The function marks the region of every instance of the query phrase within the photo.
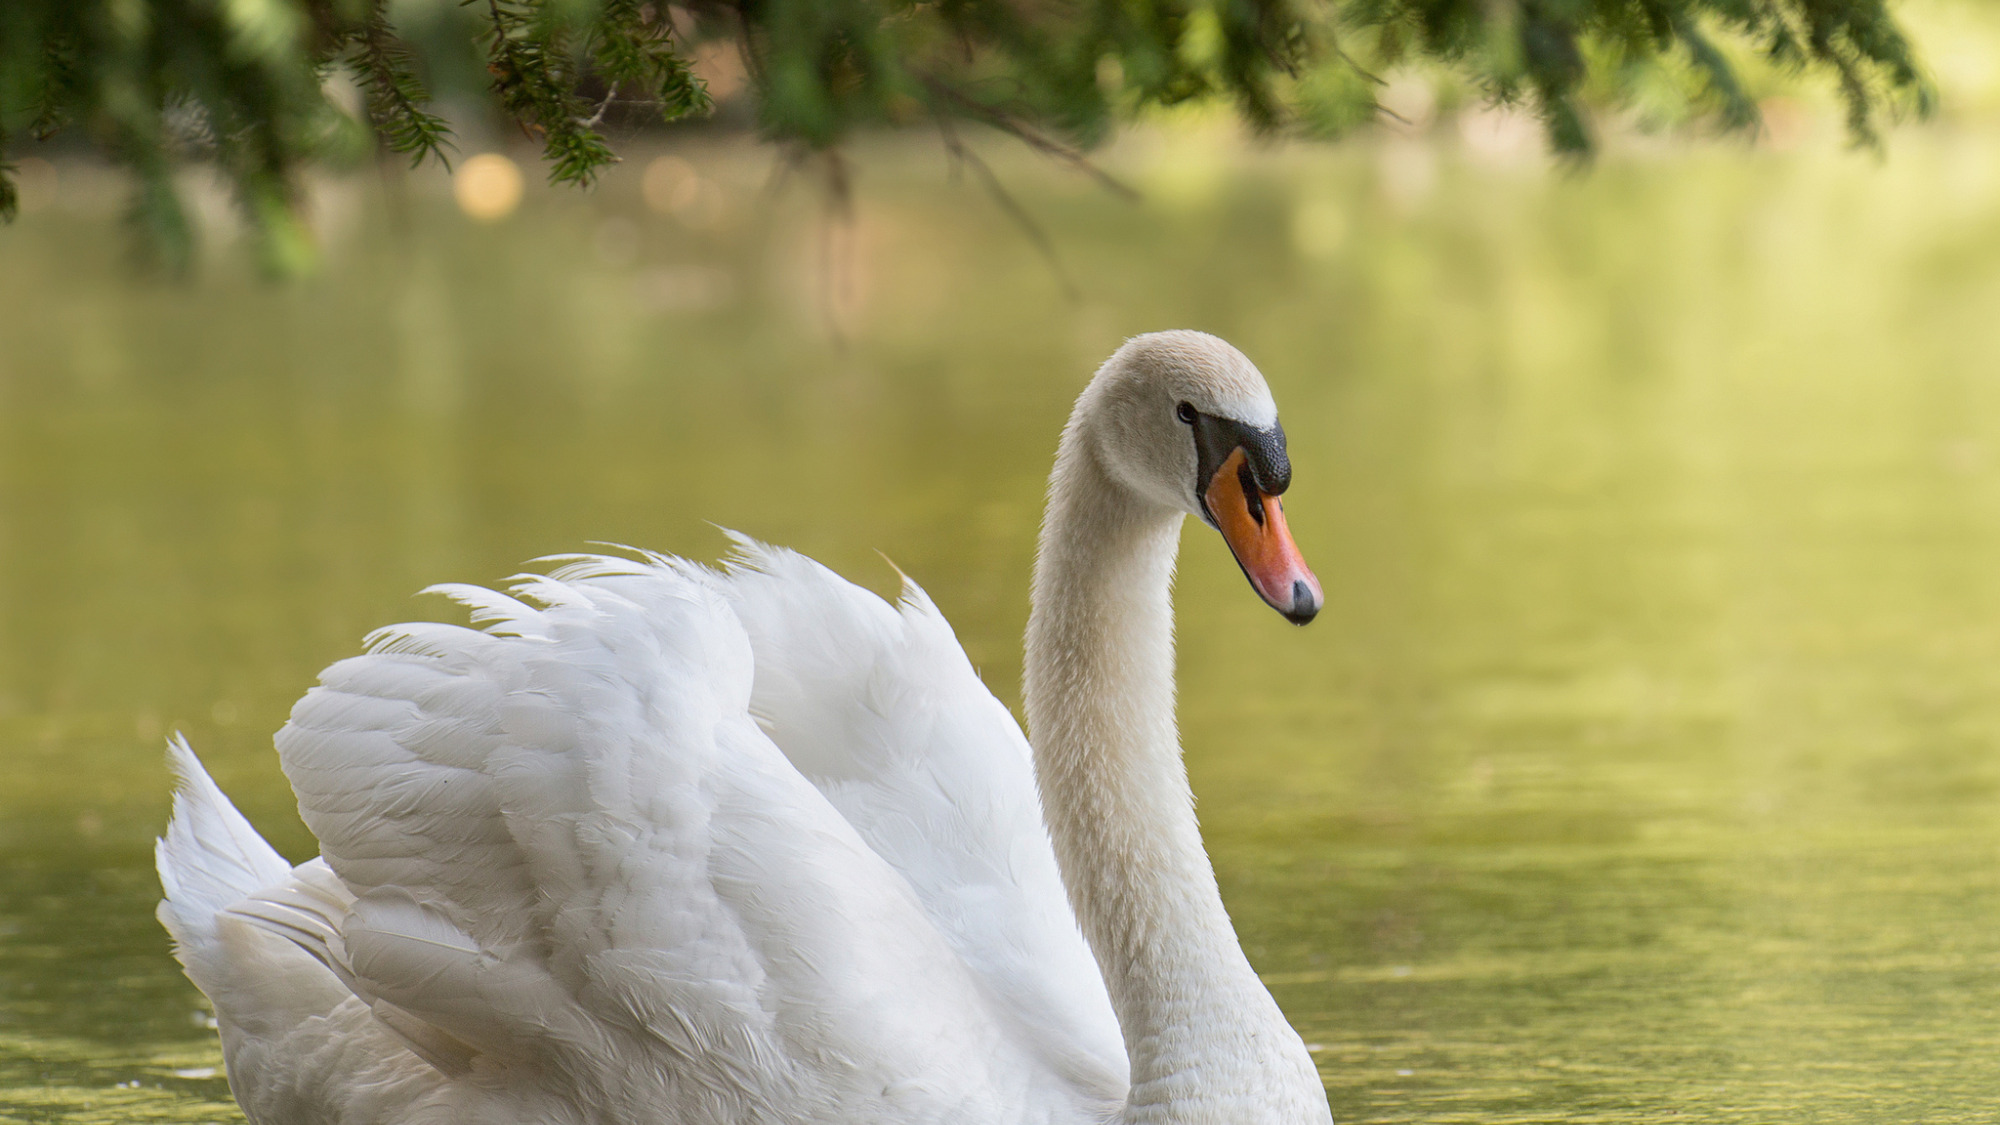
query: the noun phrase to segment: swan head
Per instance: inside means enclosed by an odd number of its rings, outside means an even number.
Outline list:
[[[1099,460],[1112,478],[1141,499],[1194,516],[1220,532],[1255,591],[1295,625],[1310,622],[1324,602],[1320,586],[1289,533],[1279,498],[1290,485],[1291,468],[1276,405],[1261,373],[1239,350],[1215,336],[1195,331],[1167,331],[1133,337],[1106,362],[1086,393],[1090,434]]]

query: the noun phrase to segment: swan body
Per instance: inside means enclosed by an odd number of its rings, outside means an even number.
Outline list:
[[[470,608],[476,628],[418,622],[378,631],[363,655],[331,665],[276,738],[281,760],[322,854],[294,868],[257,835],[177,739],[175,815],[158,849],[165,923],[188,974],[214,1004],[232,1088],[252,1125],[439,1123],[1063,1122],[1324,1123],[1331,1120],[1312,1061],[1241,953],[1199,838],[1173,720],[1171,576],[1182,518],[1192,513],[1221,530],[1260,595],[1300,623],[1318,609],[1318,588],[1286,532],[1278,499],[1290,475],[1270,393],[1247,358],[1202,333],[1160,333],[1129,341],[1087,387],[1061,440],[1037,564],[1024,684],[1033,745],[977,677],[943,617],[912,582],[893,606],[799,555],[742,540],[729,567],[715,570],[658,555],[575,557],[502,593],[463,585],[439,588]]]

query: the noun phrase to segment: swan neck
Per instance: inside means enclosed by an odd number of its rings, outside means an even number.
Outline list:
[[[1171,585],[1183,513],[1150,503],[1117,484],[1088,439],[1081,405],[1058,455],[1037,560],[1025,657],[1025,705],[1047,822],[1070,898],[1104,976],[1132,1065],[1131,1119],[1140,1102],[1183,1103],[1186,1076],[1201,1072],[1208,1089],[1258,1081],[1259,1059],[1230,1057],[1230,1046],[1276,1035],[1296,1040],[1241,952],[1201,841],[1174,718],[1174,647]]]

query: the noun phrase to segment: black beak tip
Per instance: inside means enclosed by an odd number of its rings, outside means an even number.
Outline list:
[[[1311,590],[1304,581],[1295,581],[1293,586],[1291,608],[1280,611],[1284,617],[1296,625],[1303,626],[1309,623],[1315,618],[1321,607]]]

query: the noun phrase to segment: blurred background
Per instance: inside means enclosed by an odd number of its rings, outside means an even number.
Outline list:
[[[1182,724],[1205,833],[1246,950],[1316,1054],[1338,1121],[1984,1121],[2000,1074],[2000,12],[1968,0],[1916,0],[1901,9],[1941,94],[1937,119],[1888,131],[1880,155],[1851,148],[1830,95],[1761,78],[1762,135],[1716,139],[1662,105],[1605,119],[1592,166],[1550,158],[1540,125],[1420,68],[1387,74],[1385,120],[1333,145],[1261,141],[1214,107],[1154,113],[1095,157],[1136,202],[998,136],[968,137],[1055,256],[924,132],[869,131],[845,146],[849,205],[758,141],[729,90],[730,58],[705,59],[716,118],[618,138],[622,160],[590,191],[544,185],[537,148],[464,106],[454,170],[364,165],[308,181],[318,271],[282,284],[263,278],[223,187],[199,165],[179,174],[201,230],[197,271],[173,282],[131,268],[125,177],[82,148],[16,153],[22,215],[0,240],[0,1121],[236,1121],[204,1003],[168,956],[149,851],[169,807],[162,740],[183,730],[248,816],[294,860],[313,854],[269,741],[313,676],[383,623],[457,612],[413,593],[433,581],[501,582],[538,556],[613,541],[714,559],[726,526],[807,552],[878,592],[894,589],[879,550],[929,589],[998,696],[1016,708],[1033,534],[1058,428],[1091,370],[1129,334],[1177,326],[1220,333],[1259,363],[1280,400],[1297,474],[1286,509],[1330,602],[1313,628],[1293,630],[1261,605],[1205,528],[1187,534],[1179,583]]]

